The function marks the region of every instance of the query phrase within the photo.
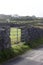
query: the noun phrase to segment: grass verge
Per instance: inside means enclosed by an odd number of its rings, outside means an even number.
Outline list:
[[[32,48],[37,48],[41,45],[43,45],[43,38],[38,38],[40,39],[37,39],[29,41],[29,43],[27,44],[17,45],[13,45],[12,48],[6,49],[2,51],[0,51],[0,63],[1,63],[8,60],[12,58],[14,58],[24,53],[28,50]]]
[[[29,48],[30,50],[30,47],[26,45],[18,45],[14,46],[12,48],[3,50],[4,51],[0,51],[0,63],[1,63],[12,58],[14,58],[22,54],[28,50]]]
[[[29,41],[29,43],[28,43],[31,48],[38,48],[42,46],[43,46],[43,38],[39,38],[34,40]]]

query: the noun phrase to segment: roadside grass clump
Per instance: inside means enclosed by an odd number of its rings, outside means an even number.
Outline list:
[[[43,38],[39,38],[34,40],[29,41],[29,43],[28,43],[30,47],[35,48],[39,48],[37,47],[43,46]]]
[[[14,58],[24,53],[29,49],[31,48],[27,45],[22,44],[24,45],[20,45],[12,46],[11,48],[3,50],[4,51],[0,51],[0,63],[1,63],[8,60],[9,59]]]

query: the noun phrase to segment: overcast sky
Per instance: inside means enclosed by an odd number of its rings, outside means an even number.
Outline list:
[[[24,16],[29,15],[30,16],[35,15],[36,16],[43,17],[43,0],[0,0],[0,14],[13,14],[11,15],[17,14],[21,16],[21,15]]]

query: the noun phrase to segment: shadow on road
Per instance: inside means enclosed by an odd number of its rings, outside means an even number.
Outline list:
[[[18,58],[10,60],[11,61],[6,62],[3,64],[1,65],[9,65],[9,63],[12,63],[10,65],[12,65],[18,63],[23,60],[25,59],[22,57],[18,57]]]

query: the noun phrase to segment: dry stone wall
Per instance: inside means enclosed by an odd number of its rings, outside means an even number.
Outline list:
[[[43,36],[43,29],[34,27],[29,27],[29,28],[26,26],[22,27],[20,27],[21,31],[21,42],[28,42],[29,40],[33,40],[38,38],[42,38]],[[10,48],[11,47],[10,36],[10,28],[12,27],[8,24],[0,24],[0,50],[7,49],[5,48]],[[14,25],[11,26],[15,27]],[[16,26],[17,27],[19,28],[19,26]]]
[[[28,42],[28,29],[29,28],[25,27],[21,29],[21,42]]]
[[[40,28],[36,27],[38,28],[34,27],[28,27],[30,28],[25,27],[21,29],[21,42],[29,42],[29,40],[34,40],[39,38],[43,38],[43,28]]]
[[[41,28],[32,27],[28,28],[28,34],[29,40],[33,40],[38,38],[42,38],[43,36],[43,29]]]
[[[10,40],[10,36],[9,38],[10,34],[10,27],[8,26],[0,26],[0,50],[1,50],[11,47]]]

